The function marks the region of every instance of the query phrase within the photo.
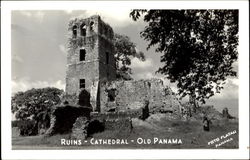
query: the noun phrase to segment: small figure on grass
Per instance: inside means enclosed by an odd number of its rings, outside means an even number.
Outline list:
[[[210,129],[210,122],[206,116],[203,118],[203,130],[205,131],[209,131]]]

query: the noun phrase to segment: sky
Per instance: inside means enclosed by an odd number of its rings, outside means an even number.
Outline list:
[[[163,80],[166,85],[170,86],[173,91],[177,91],[176,85],[171,83],[161,75],[155,73],[161,65],[160,60],[161,53],[155,53],[154,47],[146,51],[148,43],[140,37],[140,33],[145,27],[146,23],[141,20],[134,22],[129,16],[130,10],[120,9],[109,10],[99,10],[98,11],[90,10],[75,11],[71,10],[56,10],[50,11],[46,10],[26,10],[12,11],[11,18],[11,53],[12,91],[13,94],[19,91],[25,91],[32,88],[55,87],[65,90],[66,61],[67,51],[68,23],[70,19],[78,17],[85,18],[95,14],[100,15],[102,20],[108,23],[113,29],[115,33],[123,34],[129,36],[132,42],[136,44],[138,50],[144,52],[146,56],[146,61],[142,62],[136,58],[132,59],[131,69],[132,67],[133,79],[154,78],[159,78]],[[224,107],[228,107],[230,113],[235,116],[238,116],[238,88],[239,82],[238,78],[227,78],[224,88],[221,93],[216,95],[207,101],[207,103],[215,106],[220,112]],[[238,69],[238,63],[235,63],[233,68]]]

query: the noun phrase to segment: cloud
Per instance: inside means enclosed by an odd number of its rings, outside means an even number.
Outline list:
[[[15,62],[23,63],[24,61],[21,57],[15,54],[15,55],[12,56],[12,61],[17,61]]]
[[[36,17],[40,23],[43,21],[45,14],[45,12],[39,11],[37,11],[34,15],[35,19]]]
[[[238,71],[239,67],[238,69],[239,65],[239,62],[237,61],[233,63],[232,66],[234,71],[238,72],[239,70]]]
[[[214,94],[216,95],[212,98],[217,99],[238,99],[239,90],[238,92],[239,86],[239,79],[235,78],[229,78],[226,80],[226,84],[223,87],[225,88],[221,90],[221,93]]]
[[[239,86],[239,79],[237,78],[230,78],[232,79],[228,79],[227,82],[228,83],[230,83],[236,86]]]
[[[59,47],[60,51],[64,54],[67,55],[67,51],[66,47],[62,44],[60,44]]]
[[[74,11],[72,10],[65,10],[64,11],[66,14],[70,14]]]
[[[23,10],[25,11],[20,11],[20,14],[29,18],[34,18],[39,22],[41,23],[43,21],[45,14],[45,12],[43,11],[29,11]]]
[[[164,83],[165,84],[166,79],[163,78],[163,76],[154,74],[152,72],[148,71],[143,71],[145,72],[138,73],[133,75],[133,78],[137,80],[142,79],[153,79],[151,78],[161,79]]]
[[[57,81],[53,84],[51,85],[57,88],[62,89],[64,90],[65,88],[65,83],[60,80]]]
[[[140,73],[135,75],[134,78],[137,79],[150,79],[154,77],[152,73],[148,72],[144,73]]]
[[[143,69],[148,68],[153,66],[152,59],[149,58],[144,61],[142,61],[137,58],[133,58],[131,61],[131,68],[145,68]]]
[[[31,17],[32,15],[32,13],[28,11],[20,11],[20,15],[21,14],[27,17]]]
[[[12,93],[13,94],[19,91],[26,91],[33,88],[37,88],[54,87],[60,89],[65,89],[65,83],[60,80],[55,81],[51,82],[43,81],[38,81],[30,82],[29,78],[22,78],[24,79],[16,80],[17,81],[13,80],[11,81]]]
[[[222,101],[229,100],[233,100],[238,99],[238,95],[239,93],[238,89],[239,83],[239,79],[235,78],[228,78],[226,81],[226,82],[223,87],[225,87],[219,92],[221,93],[215,93],[215,95],[208,100],[224,100]],[[164,81],[166,85],[170,86],[173,91],[177,93],[178,89],[175,83],[169,83],[171,82],[167,79],[164,80]]]

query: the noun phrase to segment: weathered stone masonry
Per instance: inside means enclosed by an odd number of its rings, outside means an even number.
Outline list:
[[[104,81],[110,81],[115,79],[116,74],[114,54],[114,49],[112,41],[113,39],[113,32],[112,28],[101,20],[99,16],[93,16],[86,19],[75,19],[69,22],[69,31],[70,35],[69,42],[69,48],[67,58],[66,84],[66,93],[71,95],[74,94],[78,95],[80,91],[80,88],[84,88],[90,92],[97,93],[98,83]],[[92,106],[97,109],[97,104],[93,103]]]
[[[151,79],[149,80],[127,81],[115,81],[101,85],[100,90],[100,98],[102,109],[101,107],[101,112],[123,111],[130,110],[135,110],[143,106],[144,101],[149,101],[149,113],[159,112],[180,113],[180,105],[179,101],[175,97],[175,96],[169,87],[165,87],[162,80],[158,79]]]

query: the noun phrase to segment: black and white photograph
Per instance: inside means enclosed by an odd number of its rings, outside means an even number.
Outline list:
[[[8,106],[2,106],[8,108],[10,131],[10,151],[57,150],[82,150],[87,151],[112,150],[161,150],[166,152],[177,149],[180,153],[185,150],[220,151],[235,153],[242,150],[241,135],[249,134],[249,130],[240,130],[249,122],[249,117],[244,116],[244,125],[240,115],[249,113],[249,99],[245,97],[249,92],[249,88],[242,91],[241,81],[243,72],[241,65],[249,66],[249,60],[243,62],[244,57],[249,56],[249,50],[244,51],[240,46],[245,46],[240,38],[241,16],[239,7],[217,8],[167,8],[132,7],[128,8],[119,6],[99,8],[99,3],[97,8],[55,9],[36,9],[37,7],[29,9],[9,9],[9,36],[10,69]],[[244,152],[249,152],[249,146],[244,146]],[[250,68],[246,68],[247,76]],[[249,82],[242,85],[249,86]]]

